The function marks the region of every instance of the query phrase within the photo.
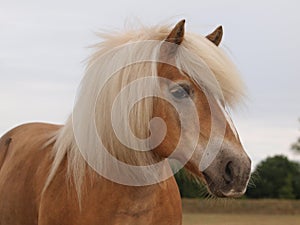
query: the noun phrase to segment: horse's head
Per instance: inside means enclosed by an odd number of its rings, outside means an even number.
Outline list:
[[[78,149],[89,165],[102,176],[113,181],[126,185],[138,186],[155,184],[174,176],[166,159],[178,159],[189,170],[206,182],[211,192],[218,196],[239,196],[244,193],[250,175],[250,161],[243,149],[236,131],[225,108],[227,105],[232,106],[243,92],[243,87],[235,67],[218,46],[222,37],[222,27],[206,37],[190,34],[184,35],[184,21],[180,21],[171,32],[166,26],[159,27],[143,28],[139,30],[130,30],[124,34],[105,34],[103,42],[97,45],[98,49],[90,59],[85,76],[82,81],[70,123],[69,129],[65,129],[66,135],[73,131]],[[62,134],[63,140],[67,139]]]
[[[167,131],[164,139],[160,145],[153,150],[162,157],[169,157],[180,142],[180,138],[184,138],[184,142],[181,147],[183,150],[178,154],[174,156],[178,160],[186,163],[185,168],[197,176],[203,179],[211,193],[219,197],[238,197],[245,193],[250,174],[251,162],[249,158],[244,150],[236,130],[225,108],[227,103],[232,100],[233,96],[237,94],[235,88],[230,86],[236,78],[215,76],[218,72],[226,76],[235,76],[235,74],[228,74],[231,69],[225,69],[233,65],[225,65],[226,61],[222,57],[218,58],[221,51],[218,46],[222,37],[222,27],[217,28],[214,32],[204,38],[204,48],[209,48],[213,51],[211,55],[206,55],[207,59],[220,64],[218,68],[210,68],[210,66],[205,60],[197,62],[197,57],[185,58],[185,64],[181,64],[182,57],[190,57],[184,55],[180,56],[180,46],[186,47],[190,50],[196,49],[195,52],[191,52],[192,55],[198,55],[197,43],[191,44],[184,36],[184,21],[180,21],[167,37],[161,48],[161,57],[166,63],[158,63],[158,76],[170,81],[160,83],[163,96],[168,96],[169,101],[159,98],[155,100],[153,117],[158,117],[163,118],[167,126]],[[199,64],[199,70],[196,72],[194,64]],[[208,80],[212,77],[216,80],[216,84]],[[222,64],[224,64],[224,71],[216,71],[221,69]],[[194,68],[189,70],[189,64]],[[195,115],[194,111],[196,111],[197,117],[193,118]],[[181,69],[176,66],[181,65]]]

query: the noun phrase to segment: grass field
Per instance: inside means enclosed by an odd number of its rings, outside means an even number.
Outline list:
[[[193,199],[182,199],[183,211],[183,225],[300,225],[300,201],[292,200],[229,200],[219,199],[215,200]]]
[[[300,225],[300,215],[267,215],[257,214],[259,215],[253,214],[183,214],[183,225]]]

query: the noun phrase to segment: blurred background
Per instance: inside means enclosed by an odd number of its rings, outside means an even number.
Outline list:
[[[93,50],[87,47],[100,41],[94,33],[103,30],[121,30],[126,23],[152,25],[168,22],[175,23],[182,18],[186,18],[186,31],[206,35],[219,25],[223,25],[225,34],[221,45],[231,56],[238,67],[247,86],[248,97],[245,104],[232,113],[233,118],[245,147],[253,161],[253,169],[254,175],[247,194],[247,198],[274,198],[293,199],[300,198],[300,184],[299,167],[300,155],[298,139],[300,126],[298,119],[300,115],[300,62],[300,16],[299,12],[300,2],[295,0],[283,1],[261,1],[255,0],[249,1],[227,0],[223,1],[211,0],[204,1],[188,0],[180,2],[170,1],[140,1],[136,0],[118,1],[99,1],[94,0],[78,1],[31,1],[1,0],[0,6],[0,135],[17,125],[28,122],[41,121],[62,124],[71,112],[77,87],[84,72],[84,61]],[[198,214],[189,208],[197,209],[198,198],[207,196],[200,191],[193,194],[189,189],[194,183],[178,174],[177,179],[180,184],[183,197],[196,198],[192,201],[184,199],[185,224],[199,224]],[[265,212],[266,215],[278,214],[279,218],[274,220],[272,224],[300,224],[300,217],[293,217],[300,214],[299,203],[286,202],[265,203],[269,205],[281,205],[278,210]],[[209,211],[213,213],[231,213],[237,210],[232,207],[231,211],[221,203],[221,212]],[[293,214],[291,223],[287,222],[290,218],[285,218],[282,214]],[[227,224],[246,224],[247,219],[243,218],[241,223],[230,223],[230,217]],[[250,202],[253,208],[259,209],[258,203]],[[227,219],[222,217],[220,225]],[[280,180],[274,185],[275,177]],[[210,222],[211,217],[203,219]],[[217,220],[210,224],[219,224]],[[184,190],[183,184],[189,187]],[[206,211],[200,208],[197,212]],[[268,190],[262,190],[266,185]],[[277,193],[270,193],[275,189]],[[248,213],[247,206],[244,212]],[[286,222],[281,223],[280,218]]]

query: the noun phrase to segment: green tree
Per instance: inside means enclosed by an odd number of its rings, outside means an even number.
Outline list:
[[[300,136],[297,141],[291,146],[292,150],[293,150],[300,153]],[[299,121],[300,123],[300,118]]]
[[[286,156],[278,155],[273,157],[269,157],[265,160],[258,164],[253,174],[256,179],[254,187],[248,188],[246,195],[250,198],[277,198],[300,199],[300,164],[296,162],[289,161]]]
[[[300,138],[298,138],[297,142],[292,145],[292,150],[294,150],[298,152],[300,152]]]

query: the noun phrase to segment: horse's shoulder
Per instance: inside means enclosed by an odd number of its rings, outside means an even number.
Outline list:
[[[43,123],[26,123],[28,124],[23,124],[16,127],[10,130],[0,138],[0,154],[6,152],[10,149],[18,150],[21,149],[35,149],[42,148],[43,145],[55,135],[55,134],[62,126],[58,125]]]
[[[37,122],[31,122],[33,123],[28,123],[19,125],[7,132],[7,134],[13,135],[18,134],[29,132],[34,132],[39,133],[42,131],[46,131],[44,132],[50,131],[54,131],[59,129],[60,127],[61,129],[61,125],[47,123]]]
[[[40,123],[34,122],[36,123],[28,123],[20,125],[10,130],[0,138],[0,146],[4,144],[4,145],[8,143],[17,138],[26,138],[27,140],[39,136],[46,135],[52,132],[59,130],[62,126],[60,125],[45,123]]]

